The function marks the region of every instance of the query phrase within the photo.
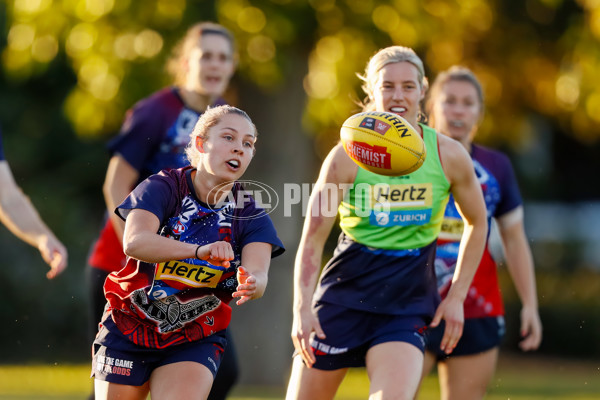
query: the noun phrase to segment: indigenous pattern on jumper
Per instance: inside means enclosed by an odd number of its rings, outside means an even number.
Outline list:
[[[128,110],[122,128],[118,135],[109,142],[108,147],[111,154],[118,154],[126,160],[133,168],[139,172],[139,182],[164,169],[185,167],[189,164],[184,151],[190,139],[190,135],[199,117],[199,113],[187,107],[183,101],[176,87],[167,87],[136,103],[132,109]],[[118,238],[110,221],[107,220],[98,240],[94,245],[88,262],[92,266],[109,272],[116,271],[122,268],[126,260],[122,250],[122,245]],[[219,98],[213,105],[221,105],[226,103]]]
[[[191,177],[192,168],[164,171],[143,181],[117,209],[124,219],[132,209],[144,209],[156,215],[162,223],[160,234],[170,239],[200,245],[204,245],[218,241],[230,242],[235,256],[227,268],[194,258],[154,263],[147,263],[130,258],[122,270],[110,274],[105,284],[105,292],[112,317],[120,331],[135,343],[143,346],[160,348],[183,342],[198,340],[228,327],[231,315],[230,301],[238,283],[236,273],[241,261],[241,251],[244,245],[253,242],[263,242],[272,244],[274,257],[284,251],[270,219],[255,203],[253,198],[241,193],[243,189],[239,183],[234,184],[232,200],[218,206],[210,206],[198,200],[193,189]]]

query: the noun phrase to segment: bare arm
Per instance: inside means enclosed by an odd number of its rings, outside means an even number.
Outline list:
[[[194,244],[177,241],[161,236],[157,233],[160,223],[158,217],[149,211],[134,208],[128,215],[125,223],[124,242],[123,240],[125,255],[147,262],[155,263],[197,257],[212,264],[229,267],[229,261],[234,258],[233,250],[228,242],[220,241],[201,246]],[[238,269],[237,277],[239,284],[236,291],[231,295],[240,299],[235,303],[240,305],[250,300],[262,297],[266,288],[271,257],[271,244],[259,242],[254,242],[243,247],[241,257],[242,265]]]
[[[336,220],[336,214],[330,215],[324,215],[321,210],[336,210],[342,199],[343,193],[342,184],[352,183],[356,175],[357,167],[347,156],[339,144],[330,153],[322,165],[320,174],[309,200],[308,209],[298,250],[295,261],[292,340],[296,349],[310,368],[316,360],[310,345],[310,336],[313,331],[318,336],[324,339],[325,335],[316,317],[312,311],[312,299],[314,290],[320,271],[324,246],[327,239]],[[338,190],[326,190],[327,184],[335,184]]]
[[[139,172],[133,167],[120,155],[116,154],[110,159],[103,186],[103,193],[108,212],[109,217],[114,228],[116,234],[120,242],[122,242],[125,222],[113,212],[129,194],[139,179]]]
[[[42,220],[37,211],[29,199],[16,184],[7,161],[0,161],[0,221],[14,234],[19,238],[39,250],[44,261],[51,267],[47,274],[48,279],[54,278],[66,268],[68,255],[65,247],[55,236]]]
[[[233,250],[228,242],[220,241],[201,246],[195,244],[182,242],[161,236],[157,232],[161,223],[157,216],[150,212],[142,209],[134,209],[128,215],[125,224],[123,246],[126,255],[145,262],[156,263],[197,257],[212,264],[229,267],[229,261],[233,259]]]
[[[503,244],[508,269],[522,304],[521,317],[521,335],[524,339],[519,344],[522,350],[527,351],[537,349],[541,343],[542,335],[542,326],[538,311],[537,295],[533,257],[525,233],[523,221],[523,208],[521,206],[500,217],[497,221]]]
[[[438,134],[444,170],[451,184],[451,190],[459,212],[464,222],[464,229],[460,244],[456,268],[449,293],[439,306],[431,326],[437,326],[442,318],[447,322],[441,344],[441,349],[448,354],[453,350],[461,336],[464,323],[464,313],[463,304],[475,273],[482,257],[488,228],[485,204],[480,186],[475,175],[473,165],[469,155],[460,143],[442,135]]]

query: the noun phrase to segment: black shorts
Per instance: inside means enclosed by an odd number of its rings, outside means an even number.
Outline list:
[[[108,382],[134,386],[140,386],[149,380],[151,373],[159,367],[177,362],[190,361],[199,363],[207,367],[212,373],[214,378],[219,367],[226,344],[225,331],[220,331],[199,341],[180,344],[161,349],[142,347],[132,342],[119,332],[114,332],[103,326],[97,336],[93,346],[93,360],[91,377]]]
[[[313,336],[310,341],[316,357],[316,362],[312,367],[321,370],[332,370],[353,367],[365,367],[367,350],[378,344],[395,341],[410,343],[422,351],[426,348],[423,334],[426,324],[424,318],[416,316],[401,316],[371,313],[363,311],[350,309],[337,305],[326,303],[319,303],[316,307],[319,322],[327,337],[323,341]]]
[[[469,355],[477,354],[491,349],[500,345],[505,332],[504,316],[498,316],[496,317],[470,318],[465,320],[462,336],[452,353],[449,355],[441,351],[440,346],[444,331],[445,324],[443,320],[438,327],[427,329],[425,334],[427,351],[431,352],[436,356],[437,360],[442,360],[448,357],[454,356]]]

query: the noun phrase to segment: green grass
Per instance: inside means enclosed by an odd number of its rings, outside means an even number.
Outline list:
[[[528,355],[512,357],[502,357],[495,377],[485,400],[600,400],[600,362],[578,362],[555,359],[537,359]],[[31,365],[29,366],[0,366],[0,400],[84,400],[90,392],[92,385],[88,365]],[[363,400],[368,398],[368,380],[363,370],[351,370],[340,387],[336,400]],[[230,400],[267,400],[283,398],[284,388],[263,388],[237,385]],[[419,400],[440,399],[436,375],[426,377]]]

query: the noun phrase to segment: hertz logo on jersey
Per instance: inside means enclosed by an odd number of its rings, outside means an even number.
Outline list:
[[[190,264],[179,261],[169,261],[167,262],[157,264],[156,279],[166,281],[175,281],[190,287],[208,287],[212,288],[216,287],[220,280],[224,270],[221,270],[204,265],[198,265]]]
[[[374,185],[372,193],[372,205],[380,204],[391,208],[406,207],[416,207],[423,208],[432,206],[433,189],[431,183],[424,183],[422,184],[400,184],[396,185],[382,184],[378,184]]]
[[[370,217],[370,224],[383,227],[395,226],[424,225],[430,221],[432,212],[432,208],[433,188],[431,183],[424,183],[420,184],[400,184],[396,185],[382,184],[374,185],[371,199],[374,211]]]

